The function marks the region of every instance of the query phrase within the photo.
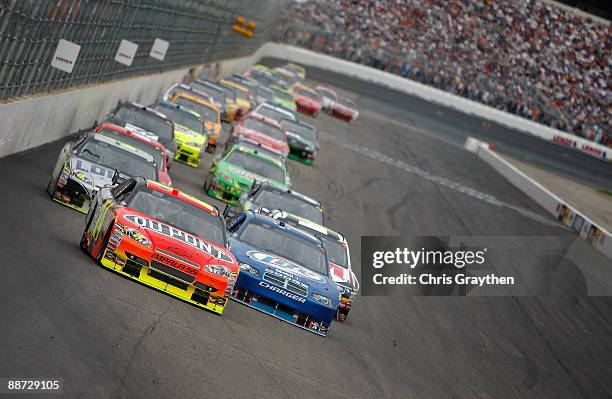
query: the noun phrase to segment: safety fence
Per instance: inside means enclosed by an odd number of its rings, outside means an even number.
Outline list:
[[[282,7],[283,0],[180,0],[0,0],[0,99],[33,94],[167,70],[250,54],[267,40],[266,32]],[[250,39],[230,31],[237,16],[242,16],[257,23],[257,33]],[[77,58],[59,57],[59,42],[67,41],[71,48],[79,47]],[[56,58],[67,64],[74,64],[71,73],[51,65]],[[128,41],[125,51],[120,50],[124,40]],[[161,43],[161,52],[153,48]]]

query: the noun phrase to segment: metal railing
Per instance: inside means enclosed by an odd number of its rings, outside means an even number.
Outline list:
[[[280,9],[278,0],[259,0],[255,2],[248,0],[0,0],[0,99],[34,94],[143,74],[156,72],[250,54],[267,40],[266,32]],[[60,38],[82,46],[72,74],[51,67],[51,61]],[[257,22],[258,26],[256,35],[249,39],[231,32],[232,25],[239,14]],[[123,38],[136,43],[138,48],[131,66],[126,66],[113,60]],[[148,56],[156,37],[167,41],[171,44],[163,62]]]

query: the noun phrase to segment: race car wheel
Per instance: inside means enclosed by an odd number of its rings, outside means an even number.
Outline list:
[[[86,240],[86,234],[89,229],[90,226],[93,219],[93,215],[94,215],[96,210],[95,208],[90,212],[91,216],[87,222],[80,241],[80,246],[83,251],[87,253],[88,249],[88,243]]]
[[[113,228],[113,224],[111,224],[107,230],[105,234],[101,245],[96,255],[96,259],[98,263],[100,263],[104,254],[104,252],[108,243]]]
[[[209,174],[207,178],[204,183],[203,188],[205,192],[208,192],[209,189],[212,181],[213,175],[209,173]]]

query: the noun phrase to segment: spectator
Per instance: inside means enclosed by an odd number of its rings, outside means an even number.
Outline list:
[[[331,0],[296,4],[289,9],[279,33],[285,41],[401,75],[465,97],[592,140],[612,147],[612,88],[610,78],[612,67],[612,36],[609,24],[602,24],[539,0]]]

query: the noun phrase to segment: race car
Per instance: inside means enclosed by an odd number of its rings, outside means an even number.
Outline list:
[[[204,189],[208,195],[233,205],[237,203],[240,196],[250,190],[255,181],[268,181],[283,188],[290,188],[291,182],[286,165],[275,158],[242,143],[238,143],[229,147],[224,153],[213,160],[208,176],[204,184]]]
[[[245,72],[244,76],[249,78],[257,82],[263,86],[268,87],[278,84],[275,78],[270,71],[265,71],[259,70],[255,68],[251,68]]]
[[[289,148],[285,132],[280,125],[276,122],[260,115],[256,114],[249,114],[238,123],[233,126],[230,132],[230,142],[241,139],[245,139],[256,143],[260,143],[267,148],[280,154],[286,157],[289,153]]]
[[[239,272],[239,267],[234,257],[227,248],[227,238],[224,222],[217,209],[197,199],[172,188],[140,178],[131,178],[114,188],[107,187],[100,189],[86,218],[86,226],[80,242],[81,249],[87,253],[108,269],[197,306],[219,314],[223,313]]]
[[[234,207],[227,205],[224,211],[224,216],[232,215],[241,211],[249,210],[258,213],[269,214],[276,210],[281,210],[321,225],[325,225],[325,212],[320,202],[305,195],[289,189],[282,189],[266,182],[259,184],[255,183],[249,193],[241,196],[238,204]]]
[[[161,99],[165,101],[171,102],[172,98],[174,98],[177,94],[182,93],[195,97],[218,106],[220,109],[221,104],[216,102],[209,94],[199,91],[195,89],[190,86],[180,83],[172,86],[165,92]]]
[[[181,106],[198,114],[203,121],[204,130],[207,134],[207,145],[206,150],[210,152],[214,152],[220,139],[222,132],[222,128],[219,108],[213,104],[205,101],[200,98],[184,93],[178,93],[172,98],[170,102]]]
[[[259,152],[262,154],[272,158],[277,162],[282,164],[284,169],[288,170],[287,161],[287,157],[279,153],[273,149],[266,146],[258,142],[250,141],[247,139],[243,138],[236,141],[226,141],[225,146],[225,151],[230,147],[236,144],[239,144],[246,147]]]
[[[162,114],[152,109],[136,103],[126,102],[119,101],[117,107],[107,115],[104,121],[110,123],[123,127],[135,134],[150,139],[160,142],[166,148],[168,160],[172,160],[177,150],[174,134],[174,128],[173,123]]]
[[[108,123],[104,123],[94,128],[95,133],[124,142],[149,154],[153,157],[153,160],[158,167],[158,172],[159,182],[168,186],[173,185],[169,173],[169,165],[165,155],[166,151],[162,144],[156,141],[139,136],[119,126]]]
[[[177,152],[174,159],[193,167],[197,167],[200,163],[202,155],[205,151],[207,147],[208,133],[214,133],[211,131],[204,131],[205,123],[198,113],[190,109],[177,104],[172,103],[161,100],[155,103],[152,107],[174,122],[174,126],[175,140],[177,144]]]
[[[350,123],[354,122],[358,117],[359,113],[357,109],[355,104],[349,99],[342,97],[338,97],[333,103],[328,111],[328,113],[335,117],[346,121]]]
[[[249,113],[249,115],[259,115],[275,122],[280,123],[284,119],[292,120],[295,121],[299,120],[296,112],[286,108],[270,102],[265,102],[258,105],[254,110]]]
[[[313,89],[321,96],[322,102],[322,108],[325,110],[329,110],[338,97],[336,91],[331,87],[324,85],[318,85]]]
[[[248,87],[242,85],[236,82],[229,80],[222,80],[219,84],[223,87],[227,89],[232,90],[236,95],[236,102],[239,108],[239,110],[236,115],[236,119],[239,119],[248,113],[253,106]]]
[[[292,92],[294,96],[295,100],[295,104],[299,112],[315,117],[321,112],[322,108],[322,100],[320,95],[315,91],[306,87],[301,85],[293,86]]]
[[[289,91],[277,85],[273,85],[268,87],[274,93],[274,97],[272,101],[273,103],[284,107],[289,109],[293,111],[297,111],[295,100],[293,94]]]
[[[302,82],[302,80],[299,76],[283,67],[277,67],[273,69],[273,72],[287,82],[287,87],[290,88]]]
[[[360,287],[359,282],[354,273],[351,266],[349,244],[343,235],[321,225],[287,212],[277,210],[270,213],[271,217],[278,221],[295,227],[306,232],[314,235],[321,239],[327,251],[332,279],[336,284],[341,295],[340,302],[336,315],[336,320],[340,322],[345,322],[349,312],[353,305],[354,300]]]
[[[80,212],[87,213],[94,195],[103,187],[112,184],[132,176],[141,176],[153,180],[158,180],[158,167],[154,162],[153,156],[122,141],[89,131],[80,136],[79,140],[66,144],[61,151],[46,190],[53,200]]]
[[[300,65],[293,63],[288,63],[282,68],[286,69],[300,77],[303,81],[305,78],[306,73],[305,68]]]
[[[316,128],[303,122],[288,120],[284,120],[280,122],[283,129],[284,129],[287,136],[288,143],[290,150],[288,158],[300,161],[306,164],[312,164],[317,156],[319,148],[319,143]]]
[[[228,222],[228,231],[230,235],[230,249],[240,264],[240,272],[231,298],[260,311],[316,334],[326,336],[338,309],[340,294],[330,275],[328,267],[329,262],[327,252],[321,240],[315,236],[284,223],[253,212],[247,211],[238,214]]]
[[[209,95],[214,99],[216,103],[220,104],[220,111],[222,120],[227,121],[229,117],[227,113],[231,111],[228,108],[229,102],[226,93],[222,88],[203,80],[193,80],[190,84],[194,89],[205,93]]]

